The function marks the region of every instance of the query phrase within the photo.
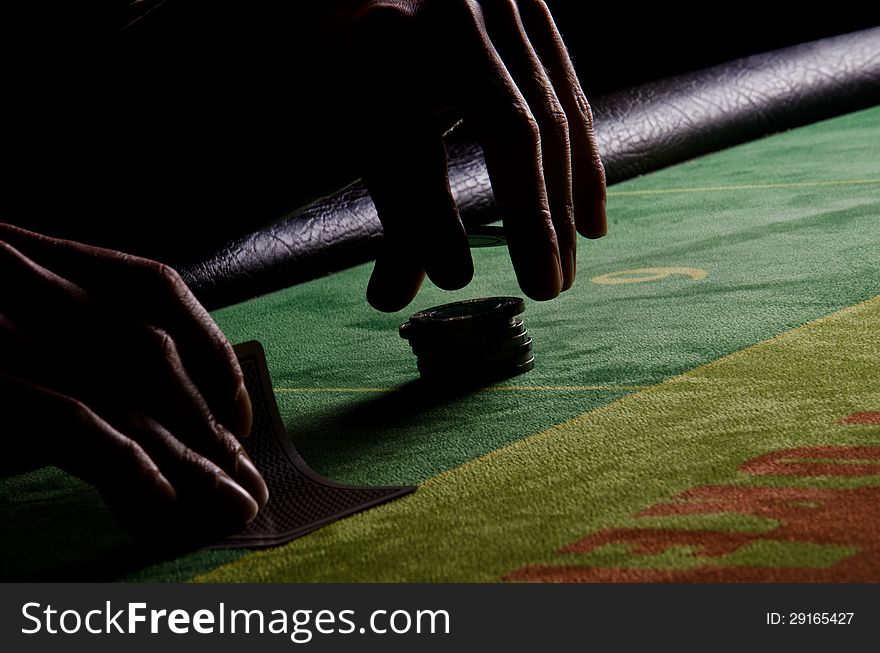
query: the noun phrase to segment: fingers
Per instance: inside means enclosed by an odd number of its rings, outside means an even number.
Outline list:
[[[388,250],[412,249],[413,256],[397,255],[394,261],[409,268],[403,259],[411,258],[423,268],[430,279],[439,287],[449,290],[462,288],[471,281],[473,268],[467,237],[449,188],[446,155],[442,140],[433,130],[433,123],[429,120],[416,124],[416,120],[407,120],[408,126],[404,131],[409,142],[373,143],[365,150],[371,152],[396,152],[393,160],[381,155],[367,155],[368,161],[362,166],[363,176],[381,218]],[[407,274],[395,285],[404,284],[414,278],[412,274]],[[402,287],[398,294],[406,296]]]
[[[121,521],[137,533],[155,535],[155,530],[179,521],[190,526],[229,529],[251,521],[257,514],[258,506],[254,499],[215,464],[185,447],[158,423],[147,418],[129,422],[124,433],[104,420],[82,402],[0,372],[0,394],[16,408],[5,416],[7,423],[4,458],[39,465],[53,464],[64,469],[96,487]]]
[[[219,466],[185,445],[160,423],[151,418],[133,411],[127,415],[125,432],[130,434],[156,463],[174,488],[177,498],[177,517],[195,521],[189,527],[196,531],[198,525],[234,527],[251,521],[257,514],[259,506],[257,501]]]
[[[571,144],[574,212],[578,231],[588,238],[603,237],[607,232],[605,174],[595,137],[591,110],[561,36],[544,0],[520,0],[519,4],[523,24],[536,51],[548,73],[568,121]]]
[[[558,295],[564,285],[561,259],[545,179],[540,125],[488,34],[481,6],[473,1],[434,4],[437,12],[431,21],[434,48],[439,48],[448,40],[450,32],[456,34],[458,41],[452,52],[452,73],[446,81],[456,88],[465,119],[472,127],[483,149],[495,198],[504,218],[510,252],[521,288],[533,299],[549,299]],[[555,187],[564,189],[564,182]]]
[[[136,403],[139,413],[164,425],[183,444],[225,472],[224,481],[212,485],[216,500],[228,503],[233,515],[246,514],[245,505],[264,506],[269,496],[266,484],[232,433],[218,422],[207,402],[190,376],[172,335],[155,326],[115,314],[79,286],[32,261],[7,243],[0,242],[0,275],[17,280],[2,296],[3,304],[0,316],[0,354],[4,354],[0,368],[18,379],[80,405],[92,417],[84,428],[101,431],[106,424],[117,435],[132,437],[119,410]],[[77,474],[88,454],[99,460],[114,441],[95,437],[85,439],[77,451],[68,453],[62,460]],[[93,482],[115,483],[113,474],[87,471],[80,475]],[[235,498],[242,494],[248,496],[247,502]]]
[[[214,321],[192,294],[178,273],[166,265],[141,259],[132,269],[133,289],[146,297],[152,297],[152,306],[145,306],[139,313],[142,319],[155,325],[169,333],[176,344],[184,367],[211,408],[212,413],[238,436],[246,436],[250,431],[253,417],[251,402],[244,385],[243,375],[230,343]]]
[[[81,402],[0,372],[0,393],[15,409],[5,415],[4,442],[5,456],[59,466],[108,493],[126,493],[160,511],[175,505],[177,498],[174,488],[155,463],[138,444],[112,427]]]
[[[422,266],[405,242],[394,242],[386,236],[379,251],[367,289],[367,299],[375,309],[387,312],[394,312],[402,309],[414,299],[425,277],[425,273]]]
[[[534,299],[550,299],[573,284],[576,272],[577,231],[591,238],[606,233],[604,173],[594,138],[591,112],[563,43],[545,3],[540,0],[424,0],[420,2],[373,0],[359,4],[347,23],[354,45],[348,60],[363,84],[356,93],[368,118],[359,131],[369,136],[358,141],[361,169],[385,229],[385,243],[367,292],[372,304],[393,311],[412,298],[420,281],[419,266],[442,288],[459,288],[471,278],[472,266],[464,245],[465,237],[448,186],[446,157],[431,114],[454,107],[465,117],[483,150],[495,198],[505,222],[510,253],[522,291]],[[408,246],[415,252],[409,257],[400,252]]]
[[[157,262],[79,243],[51,238],[0,223],[0,238],[29,259],[50,266],[69,283],[88,289],[90,294],[145,322],[157,325],[169,332],[179,345],[187,367],[218,419],[239,436],[245,436],[251,429],[252,409],[235,356],[227,339],[174,270]]]
[[[216,421],[206,401],[190,378],[180,356],[178,346],[170,335],[160,329],[146,326],[131,339],[135,343],[142,343],[135,354],[135,359],[142,363],[143,376],[135,381],[137,399],[145,411],[170,428],[182,442],[223,469],[249,493],[261,508],[268,501],[268,489],[263,479],[233,434]]]
[[[429,96],[419,84],[420,74],[401,53],[413,52],[415,34],[413,18],[410,13],[392,8],[371,11],[356,28],[353,46],[359,69],[357,77],[363,82],[358,90],[366,108],[362,116],[358,157],[363,179],[375,204],[384,229],[383,250],[368,291],[368,297],[373,305],[384,310],[397,310],[410,301],[421,280],[420,266],[435,284],[444,289],[459,289],[471,281],[473,270],[468,241],[449,186],[446,151]]]
[[[383,155],[367,156],[362,168],[364,181],[377,208],[384,230],[382,253],[377,261],[368,291],[368,299],[373,306],[381,310],[392,311],[401,309],[413,299],[425,274],[439,287],[449,290],[461,288],[469,283],[473,275],[473,266],[466,234],[458,214],[448,183],[445,150],[441,139],[430,130],[431,122],[427,122],[404,130],[411,140],[408,144],[374,143],[364,148],[365,152],[395,152],[395,160],[387,160]]]
[[[562,290],[570,288],[574,281],[576,269],[576,233],[573,208],[571,154],[567,116],[557,96],[555,89],[529,39],[521,21],[517,3],[510,0],[488,0],[483,3],[488,33],[527,103],[538,125],[540,134],[541,160],[549,207],[558,246],[563,276]]]
[[[84,289],[30,259],[10,244],[0,239],[0,277],[15,281],[4,286],[0,299],[4,303],[0,307],[11,319],[18,319],[30,332],[43,333],[57,327],[50,312],[65,316],[70,323],[64,325],[64,331],[78,330],[86,319],[87,308],[95,308],[94,303]]]

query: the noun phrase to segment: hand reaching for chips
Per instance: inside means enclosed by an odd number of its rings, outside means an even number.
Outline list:
[[[596,239],[606,233],[604,171],[595,140],[591,110],[550,10],[542,0],[313,0],[298,2],[219,2],[208,0],[170,0],[155,3],[93,0],[102,10],[48,11],[7,20],[26,48],[46,49],[67,65],[34,69],[29,82],[11,86],[8,159],[23,162],[12,167],[4,201],[4,219],[32,229],[168,260],[190,259],[284,216],[312,199],[362,178],[377,208],[385,235],[366,294],[373,307],[396,312],[414,299],[426,275],[444,290],[467,286],[474,272],[467,239],[449,183],[443,136],[457,120],[481,145],[517,279],[526,296],[548,300],[575,283],[577,234]],[[111,32],[95,15],[115,16],[120,5],[134,13]],[[96,60],[84,42],[112,43]],[[58,105],[57,96],[76,96],[78,101]]]
[[[378,209],[384,230],[383,248],[377,260],[367,293],[371,303],[381,310],[398,311],[414,298],[426,274],[440,288],[457,289],[468,284],[474,271],[467,240],[449,185],[439,113],[460,115],[483,149],[495,197],[504,221],[510,253],[521,288],[533,299],[550,299],[574,284],[577,232],[592,239],[606,234],[604,171],[594,136],[591,111],[561,37],[546,4],[539,0],[339,0],[327,3],[326,16],[315,31],[321,56],[314,58],[317,84],[328,84],[319,95],[333,100],[318,108],[346,131],[345,141]]]
[[[0,299],[0,395],[3,401],[4,473],[52,463],[95,485],[120,519],[135,530],[145,532],[172,525],[203,530],[229,530],[252,520],[269,495],[265,483],[237,440],[250,432],[251,406],[234,353],[223,334],[173,270],[156,262],[68,241],[56,240],[0,223],[0,276],[4,281]]]

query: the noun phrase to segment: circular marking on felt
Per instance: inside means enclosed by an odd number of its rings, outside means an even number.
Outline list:
[[[651,268],[641,268],[612,272],[597,276],[592,278],[592,283],[602,285],[618,285],[658,281],[673,276],[686,276],[697,281],[705,279],[708,275],[706,271],[698,268],[682,267],[653,267]]]

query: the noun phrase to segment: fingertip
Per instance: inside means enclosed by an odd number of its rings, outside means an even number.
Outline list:
[[[546,301],[556,297],[563,291],[563,275],[560,261],[557,256],[551,256],[543,267],[543,271],[540,267],[533,268],[525,274],[519,274],[519,281],[521,289],[530,298],[537,301]]]
[[[472,260],[468,249],[464,256],[456,257],[454,260],[442,265],[430,267],[426,272],[431,281],[440,288],[447,291],[458,290],[465,287],[472,281],[474,273],[474,268]]]
[[[217,474],[215,487],[217,494],[228,510],[232,512],[233,520],[249,524],[258,514],[259,506],[256,500],[242,487],[226,474]]]
[[[598,239],[607,235],[608,231],[607,223],[606,202],[605,196],[593,201],[593,205],[588,213],[586,220],[578,224],[578,230],[581,235],[590,239]]]
[[[473,277],[474,270],[468,237],[453,198],[448,193],[448,186],[443,186],[447,193],[438,198],[436,202],[426,201],[422,223],[415,227],[413,245],[415,249],[415,256],[432,282],[443,290],[458,290],[468,285]]]
[[[574,284],[576,276],[576,245],[574,245],[561,251],[561,262],[563,280],[561,290],[561,292],[565,292],[571,288]]]
[[[247,389],[242,381],[237,390],[233,402],[231,432],[237,436],[243,438],[248,437],[253,425],[253,406]]]
[[[542,287],[531,287],[521,286],[524,293],[531,299],[537,301],[548,301],[558,297],[562,289],[554,289],[546,286]]]
[[[527,243],[509,241],[508,246],[519,286],[526,296],[537,301],[544,301],[557,297],[563,288],[562,262],[557,245],[553,241],[552,246],[536,249]]]
[[[380,282],[374,281],[375,275],[369,282],[366,295],[368,303],[375,309],[384,312],[391,313],[396,312],[404,308],[409,302],[392,293]]]
[[[423,281],[425,274],[420,265],[406,257],[401,257],[394,251],[381,254],[377,259],[367,287],[367,299],[370,305],[376,309],[385,312],[396,312],[407,306],[415,297]]]
[[[236,459],[235,466],[235,476],[256,501],[261,509],[268,503],[269,496],[269,491],[266,483],[256,466],[247,454],[243,451],[240,451]]]

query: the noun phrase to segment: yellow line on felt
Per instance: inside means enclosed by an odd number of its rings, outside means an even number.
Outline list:
[[[634,399],[641,395],[658,391],[670,385],[687,381],[694,375],[745,356],[752,350],[769,346],[784,338],[814,329],[829,321],[859,310],[873,303],[880,302],[880,296],[877,296],[778,334],[768,339],[732,353],[651,386],[642,386],[638,391],[582,414],[570,420],[561,423],[483,455],[424,480],[420,485],[431,485],[469,469],[474,466],[483,464],[504,452],[508,452],[524,448],[553,436],[556,431],[567,427],[570,423],[600,415]],[[608,389],[618,389],[637,388],[637,386],[607,386]],[[522,389],[530,386],[508,386],[512,388]],[[601,386],[579,386],[583,388],[598,388]]]
[[[606,195],[621,197],[660,194],[692,193],[705,192],[720,192],[742,190],[780,189],[793,188],[805,188],[831,186],[874,185],[880,185],[880,178],[874,179],[828,180],[822,180],[802,182],[790,182],[759,184],[726,185],[716,186],[686,188],[652,189],[625,191],[608,191]]]
[[[527,448],[538,442],[554,437],[556,432],[569,427],[575,422],[587,420],[603,414],[646,394],[656,392],[676,383],[688,382],[689,378],[701,372],[743,357],[753,350],[769,346],[782,339],[814,329],[829,321],[859,310],[873,303],[880,303],[880,296],[877,296],[779,334],[775,336],[702,365],[604,405],[542,431],[482,455],[469,461],[440,473],[423,481],[420,485],[426,486],[441,482],[450,477],[458,475],[475,466],[484,464],[500,455]]]
[[[625,391],[642,390],[649,386],[641,385],[560,385],[556,386],[492,386],[480,389],[481,392],[578,392],[601,391]],[[393,387],[292,387],[273,388],[275,393],[307,394],[316,393],[385,393],[392,392],[398,389]]]
[[[322,393],[387,393],[396,389],[392,387],[291,387],[272,388],[275,393],[291,393],[295,394]]]
[[[500,456],[509,456],[511,452],[515,452],[530,448],[535,444],[554,437],[560,431],[570,428],[579,422],[584,423],[626,404],[647,393],[654,393],[677,383],[688,382],[690,377],[701,372],[746,356],[756,349],[768,347],[783,339],[809,331],[821,326],[827,322],[858,311],[869,305],[880,302],[880,295],[778,334],[766,340],[754,344],[678,375],[587,412],[537,433],[490,452],[424,480],[419,485],[423,487],[435,485],[462,474],[474,467],[482,465]],[[251,553],[229,563],[223,564],[207,572],[190,579],[190,582],[198,582],[208,576],[216,574],[218,570],[246,566],[252,557],[259,554]]]
[[[607,391],[622,390],[626,391],[637,390],[641,390],[649,386],[637,385],[559,385],[557,386],[491,386],[483,389],[482,391],[491,392],[500,391],[504,392],[511,391],[564,392],[597,391]]]

